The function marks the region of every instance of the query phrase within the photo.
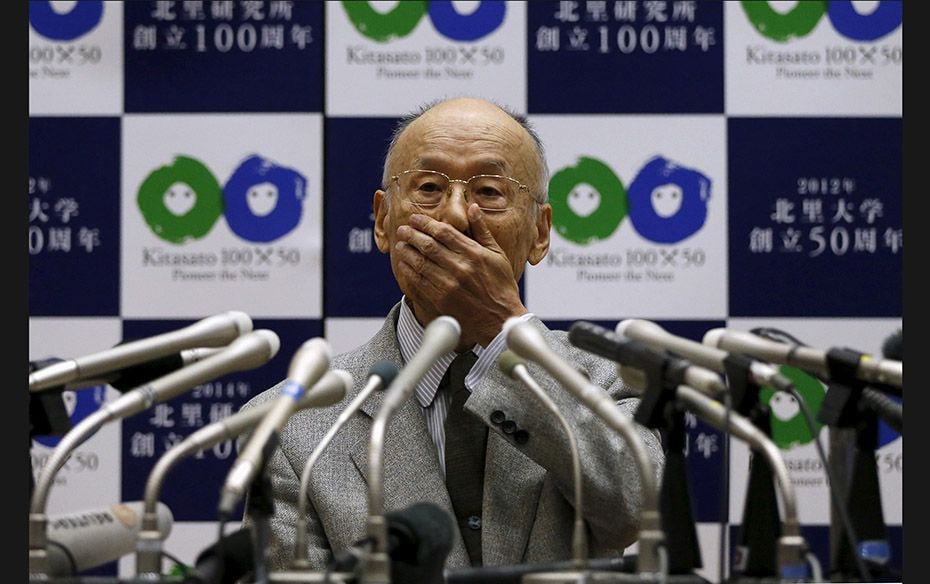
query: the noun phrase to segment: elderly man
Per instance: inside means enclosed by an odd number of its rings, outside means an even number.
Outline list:
[[[446,568],[570,560],[573,519],[572,453],[562,427],[526,387],[501,372],[495,362],[507,345],[501,329],[508,318],[519,317],[540,330],[550,347],[610,393],[621,409],[631,415],[639,402],[617,376],[616,365],[570,345],[565,331],[550,330],[522,304],[518,284],[527,263],[538,264],[549,250],[552,211],[547,202],[547,169],[541,140],[525,119],[481,98],[453,98],[431,104],[400,120],[387,152],[381,188],[374,191],[375,240],[380,251],[388,254],[403,296],[389,312],[380,331],[358,348],[334,358],[331,366],[351,371],[357,381],[346,402],[362,389],[371,365],[386,359],[401,367],[418,351],[424,328],[439,315],[453,316],[462,326],[458,348],[437,361],[390,423],[383,447],[383,500],[386,513],[426,501],[447,509],[459,529],[446,561]],[[292,557],[299,496],[309,497],[308,555],[313,566],[325,570],[335,555],[365,537],[368,514],[368,448],[372,422],[384,395],[375,393],[335,436],[314,466],[308,493],[298,494],[303,464],[339,415],[339,407],[298,413],[290,419],[268,466],[275,502],[271,524],[273,568],[285,568]],[[623,440],[538,367],[531,365],[532,374],[573,428],[580,448],[585,516],[591,557],[616,557],[637,538],[641,494],[637,468]],[[644,429],[640,431],[659,473],[664,459],[657,434]],[[249,405],[277,397],[278,387],[253,398]],[[474,466],[463,474],[452,476],[464,461]],[[464,378],[464,391],[453,396],[452,386]]]

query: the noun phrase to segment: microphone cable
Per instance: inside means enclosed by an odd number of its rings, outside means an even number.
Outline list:
[[[218,537],[216,545],[216,556],[221,559],[218,563],[216,582],[219,584],[223,582],[223,575],[225,568],[225,563],[222,558],[225,558],[224,551],[224,538],[225,524],[228,518],[227,513],[220,510],[218,520]]]
[[[720,540],[718,555],[718,566],[720,581],[723,582],[728,563],[726,558],[727,544],[729,540],[729,501],[730,459],[729,450],[730,436],[729,432],[722,432],[723,440],[722,491],[720,502],[721,509]],[[732,407],[732,400],[729,390],[720,396],[724,404],[724,428],[730,428]]]
[[[793,383],[786,391],[795,398],[804,417],[806,424],[813,439],[819,458],[827,476],[829,491],[834,504],[847,535],[847,540],[861,578],[863,582],[868,582],[871,578],[858,549],[858,538],[855,533],[852,523],[838,489],[839,485],[835,476],[829,464],[817,431],[814,418],[808,406],[799,393]],[[754,334],[773,341],[791,344],[795,346],[809,346],[792,335],[779,329],[770,327],[760,327],[749,330]],[[819,571],[819,563],[815,569]],[[847,488],[844,483],[843,490]]]

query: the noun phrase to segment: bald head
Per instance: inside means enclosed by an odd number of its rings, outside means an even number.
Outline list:
[[[489,151],[495,147],[509,153],[506,160],[490,161],[488,173],[509,175],[529,185],[531,196],[538,202],[547,202],[548,171],[543,146],[537,134],[526,119],[488,100],[470,97],[458,97],[429,103],[401,119],[395,129],[385,159],[382,183],[386,189],[391,176],[404,170],[423,167],[425,161],[422,156],[423,150],[440,149],[452,155],[486,147]]]

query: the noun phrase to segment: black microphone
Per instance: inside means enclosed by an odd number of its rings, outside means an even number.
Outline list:
[[[900,328],[884,340],[881,350],[884,358],[903,362],[903,328]]]
[[[190,364],[198,362],[221,351],[225,347],[199,347],[184,350],[112,372],[112,374],[103,376],[98,379],[84,380],[65,385],[65,390],[84,388],[102,384],[108,384],[122,393],[124,393],[169,373],[180,369]]]
[[[234,584],[254,570],[254,546],[250,528],[244,527],[232,533],[224,536],[222,540],[215,543],[202,551],[196,558],[194,571],[184,577],[183,584]]]
[[[390,558],[391,582],[407,584],[444,584],[444,565],[454,540],[455,523],[447,511],[433,503],[424,501],[414,504],[404,509],[385,514],[388,536],[388,554]],[[373,537],[367,537],[348,549],[335,554],[330,566],[330,572],[354,572],[375,546]]]

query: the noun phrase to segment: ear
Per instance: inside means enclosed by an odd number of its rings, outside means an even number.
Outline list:
[[[388,235],[391,229],[390,221],[389,204],[386,199],[386,194],[383,190],[379,189],[374,192],[373,198],[374,226],[374,240],[380,252],[387,253],[390,248],[390,244]]]
[[[540,204],[535,218],[536,236],[532,244],[528,258],[530,265],[536,265],[544,258],[548,251],[550,243],[550,234],[552,223],[552,207],[547,203],[545,204]]]

